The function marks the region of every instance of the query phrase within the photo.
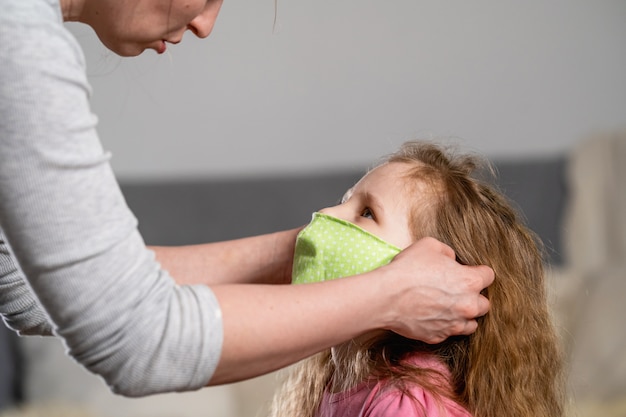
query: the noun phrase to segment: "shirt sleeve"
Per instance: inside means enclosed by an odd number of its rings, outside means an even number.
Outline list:
[[[0,314],[7,326],[21,335],[52,335],[52,325],[47,315],[28,284],[16,261],[12,255],[3,234],[0,229]]]
[[[214,293],[206,286],[178,286],[156,262],[153,253],[147,250],[137,228],[137,221],[128,208],[109,164],[110,155],[103,150],[96,132],[97,119],[90,111],[88,100],[90,94],[83,55],[77,42],[62,24],[57,3],[50,0],[20,2],[0,0],[0,102],[0,223],[13,254],[36,296],[55,326],[55,333],[64,340],[69,354],[89,370],[103,377],[114,392],[129,396],[141,396],[161,392],[194,390],[206,385],[215,370],[221,352],[223,333],[220,309]],[[22,294],[32,312],[31,318],[40,311],[31,295]],[[2,281],[21,288],[13,291],[26,291],[15,277]]]

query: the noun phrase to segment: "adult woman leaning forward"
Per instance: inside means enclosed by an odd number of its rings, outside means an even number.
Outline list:
[[[210,34],[223,0],[0,0],[0,311],[6,324],[21,334],[55,335],[63,339],[70,355],[92,372],[101,375],[115,392],[131,397],[161,392],[184,391],[253,377],[289,364],[372,329],[382,328],[434,344],[452,335],[473,333],[477,317],[486,314],[490,304],[479,292],[493,281],[493,272],[488,267],[467,267],[456,263],[454,251],[434,239],[422,239],[398,255],[389,265],[362,275],[324,283],[296,286],[289,284],[296,230],[219,243],[173,248],[147,248],[138,232],[136,219],[126,205],[96,131],[96,117],[90,112],[85,60],[79,45],[62,22],[79,21],[90,25],[108,48],[122,56],[135,56],[150,48],[162,54],[168,43],[177,43],[188,29],[203,39]]]

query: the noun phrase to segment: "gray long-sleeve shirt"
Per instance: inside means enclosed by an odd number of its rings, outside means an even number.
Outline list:
[[[205,385],[215,370],[221,351],[223,335],[219,305],[211,290],[204,286],[177,286],[166,271],[161,270],[137,231],[137,221],[127,207],[109,164],[110,155],[102,149],[96,130],[97,118],[91,113],[88,101],[90,93],[83,54],[79,45],[63,24],[58,0],[0,0],[0,229],[0,296],[0,312],[10,326],[25,333],[49,333],[51,329],[65,341],[69,354],[91,371],[104,377],[114,391],[129,396],[138,396],[161,392],[193,390]]]

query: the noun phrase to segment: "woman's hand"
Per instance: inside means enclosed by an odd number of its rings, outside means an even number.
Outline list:
[[[383,326],[406,337],[430,343],[438,343],[453,335],[465,335],[473,333],[477,327],[476,318],[486,314],[489,309],[489,300],[479,293],[493,282],[494,274],[491,268],[484,266],[464,266],[455,261],[455,252],[448,246],[432,238],[425,238],[418,241],[399,254],[390,264],[369,274],[378,275],[379,284],[386,288],[380,290],[389,297],[388,322]]]

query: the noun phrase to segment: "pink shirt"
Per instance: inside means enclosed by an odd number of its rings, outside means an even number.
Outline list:
[[[408,396],[395,387],[391,386],[385,386],[385,382],[365,382],[347,391],[336,393],[332,393],[326,390],[324,394],[319,408],[316,417],[448,417],[472,417],[470,413],[453,401],[447,398],[438,399],[433,394],[419,386],[412,386],[409,390],[416,400]],[[419,354],[410,359],[415,364],[423,368],[433,368],[441,372],[448,373],[443,364],[435,357],[431,355]]]

